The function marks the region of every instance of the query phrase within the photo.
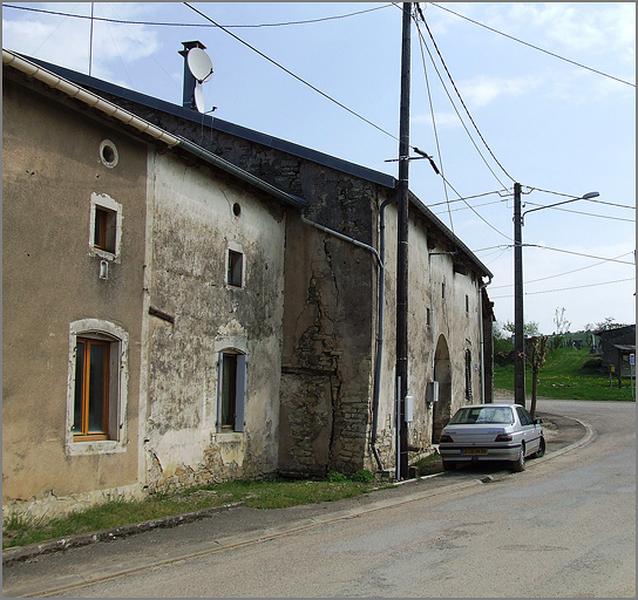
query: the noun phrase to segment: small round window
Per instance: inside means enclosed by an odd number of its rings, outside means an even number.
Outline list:
[[[233,214],[237,217],[239,217],[241,213],[241,207],[238,203],[234,203],[232,208]]]
[[[119,155],[117,149],[115,145],[111,140],[106,139],[101,142],[99,149],[99,156],[101,161],[106,167],[111,168],[115,167],[117,164],[119,159]]]

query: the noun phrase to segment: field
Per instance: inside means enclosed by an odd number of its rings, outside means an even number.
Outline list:
[[[618,389],[616,378],[612,382],[610,386],[609,376],[584,372],[581,368],[585,360],[591,356],[587,349],[562,348],[551,351],[539,374],[538,389],[538,396],[562,399],[595,400],[610,400],[631,401],[635,399],[630,378],[623,378],[622,387]],[[494,374],[494,387],[498,389],[513,390],[514,370],[513,364],[504,366],[495,365]],[[531,393],[531,372],[527,368],[526,377],[526,390],[528,397]]]

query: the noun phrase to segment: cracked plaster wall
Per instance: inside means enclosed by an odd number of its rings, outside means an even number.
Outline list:
[[[79,506],[92,504],[112,494],[136,494],[137,486],[138,411],[146,183],[146,147],[114,127],[89,118],[66,104],[13,81],[7,72],[3,91],[3,307],[4,311],[3,452],[3,503],[5,511],[57,514],[67,512]],[[67,380],[69,373],[69,323],[82,319],[98,319],[116,324],[129,334],[128,362],[129,366],[126,445],[119,452],[75,455],[64,450],[67,437]],[[122,205],[121,262],[110,264],[108,280],[98,279],[100,258],[89,250],[91,194],[108,194]],[[112,170],[104,166],[99,159],[99,143],[107,137],[117,145],[121,161]]]
[[[328,467],[351,471],[362,466],[376,468],[368,447],[376,317],[376,273],[364,251],[296,223],[287,223],[285,339],[282,380],[280,464],[285,471],[323,473]],[[480,346],[477,279],[454,272],[450,256],[437,256],[427,260],[427,242],[434,243],[436,251],[453,249],[440,236],[413,211],[410,233],[410,262],[420,268],[410,270],[410,390],[415,396],[415,421],[410,427],[410,445],[427,448],[431,434],[431,409],[425,405],[425,384],[433,375],[433,356],[439,334],[445,334],[452,357],[452,393],[456,407],[464,398],[464,349],[471,348],[474,401],[480,401]],[[377,205],[390,194],[390,190],[278,150],[219,131],[204,131],[200,125],[114,97],[116,102],[167,129],[180,134],[284,190],[298,195],[310,202],[304,213],[307,217],[370,244],[377,244]],[[395,345],[395,271],[396,213],[391,205],[387,210],[387,245],[386,316],[378,445],[389,465],[394,452],[393,416]],[[353,292],[340,309],[333,304],[335,276],[342,288]],[[449,289],[445,303],[434,291],[444,280]],[[432,327],[425,327],[425,310],[430,302]],[[465,316],[465,293],[470,297],[470,316]],[[348,402],[342,403],[344,380],[351,389],[347,391]],[[330,258],[325,252],[324,238],[330,240]],[[340,450],[330,440],[344,440]],[[360,328],[348,329],[348,319]],[[347,420],[351,424],[345,431],[342,426]]]
[[[472,356],[472,380],[473,402],[480,403],[480,343],[479,300],[478,275],[454,273],[454,257],[446,253],[428,256],[428,252],[445,252],[453,250],[416,211],[411,210],[409,232],[408,365],[409,379],[407,393],[414,396],[414,421],[408,426],[409,444],[414,450],[411,457],[430,447],[432,431],[432,407],[426,403],[427,382],[432,380],[434,372],[434,355],[440,334],[445,337],[450,352],[452,413],[465,402],[465,350],[470,349]],[[378,420],[378,447],[386,468],[394,468],[395,445],[394,388],[396,329],[396,211],[393,204],[386,209],[386,250],[384,347],[382,358],[380,409]],[[368,468],[374,468],[372,458],[367,456]],[[442,282],[447,286],[444,300],[441,290]],[[469,312],[465,310],[465,295],[469,298]],[[427,308],[430,312],[431,326],[427,325]]]
[[[189,165],[170,156],[157,154],[155,161],[150,304],[175,318],[174,324],[149,316],[149,360],[146,459],[146,483],[149,490],[261,475],[276,471],[283,302],[283,268],[285,221],[284,209],[277,201],[206,167]],[[225,347],[233,347],[246,352],[248,357],[245,432],[216,433],[218,352]],[[244,254],[245,286],[239,289],[225,284],[226,251],[229,245],[241,248]],[[239,217],[232,214],[235,202],[242,208]]]

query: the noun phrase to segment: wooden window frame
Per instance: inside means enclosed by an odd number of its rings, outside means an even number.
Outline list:
[[[77,442],[99,441],[111,439],[109,435],[110,395],[111,382],[110,371],[111,341],[78,336],[76,342],[76,350],[80,342],[84,344],[83,357],[81,412],[81,432],[73,432],[73,440]],[[90,382],[91,346],[101,346],[106,348],[104,355],[103,374],[102,426],[103,432],[95,432],[89,431],[89,410]]]
[[[116,212],[99,205],[95,205],[95,214],[94,247],[109,253],[114,254],[115,252],[115,239],[118,232],[114,232],[112,247],[109,246],[107,238],[108,234],[109,218],[116,221],[117,217]],[[113,226],[118,227],[115,223]]]
[[[122,227],[122,205],[106,194],[92,193],[90,201],[89,234],[88,242],[92,253],[103,259],[119,263],[121,259]]]

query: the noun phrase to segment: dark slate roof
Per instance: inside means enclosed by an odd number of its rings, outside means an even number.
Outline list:
[[[23,55],[27,59],[81,86],[122,98],[200,125],[205,125],[213,129],[283,152],[374,183],[393,190],[398,183],[395,177],[267,134],[207,115],[203,115],[190,109],[132,90],[38,59]],[[437,216],[414,195],[410,193],[412,204],[434,224],[485,276],[493,277],[492,273],[478,258]]]
[[[632,333],[635,329],[635,324],[627,325],[611,329],[602,329],[591,332],[600,337],[616,337],[627,334]]]
[[[193,110],[132,90],[44,61],[23,55],[27,59],[79,85],[116,96],[172,115],[182,119],[207,126],[219,131],[284,152],[369,181],[393,189],[397,183],[394,177],[300,145],[208,115],[203,115]]]

